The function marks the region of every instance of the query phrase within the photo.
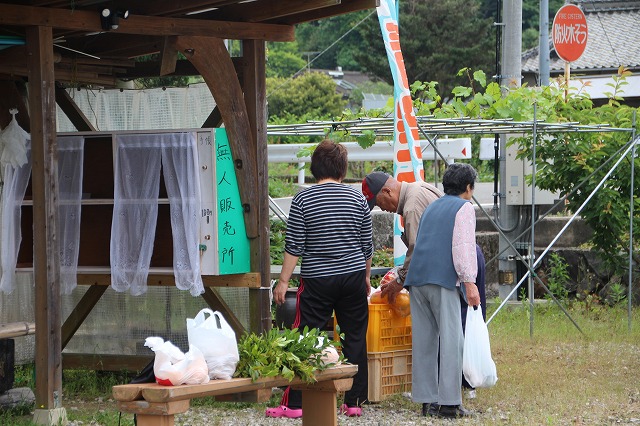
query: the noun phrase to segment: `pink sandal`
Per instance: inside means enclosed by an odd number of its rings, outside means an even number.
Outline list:
[[[284,405],[274,408],[268,408],[265,413],[266,417],[272,417],[277,418],[281,417],[292,418],[298,418],[302,417],[302,409],[291,409]]]
[[[362,414],[362,408],[360,407],[349,407],[345,404],[343,404],[340,408],[340,412],[345,415],[349,417],[360,417]]]

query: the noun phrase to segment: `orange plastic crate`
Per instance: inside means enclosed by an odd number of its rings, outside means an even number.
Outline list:
[[[411,321],[411,315],[402,318],[395,315],[388,304],[369,304],[369,313],[367,337],[367,352],[385,352],[412,349]]]
[[[378,402],[382,401],[391,395],[406,392],[410,392],[412,388],[412,350],[401,350],[388,352],[368,353],[368,397],[370,402]]]
[[[367,352],[382,352],[411,349],[412,347],[411,324],[411,315],[402,318],[395,315],[388,304],[369,304],[369,312],[367,336]],[[334,315],[334,339],[338,341],[338,330],[336,317]]]

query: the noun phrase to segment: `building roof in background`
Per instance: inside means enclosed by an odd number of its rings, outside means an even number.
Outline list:
[[[580,71],[601,72],[615,71],[621,66],[634,70],[640,70],[640,1],[634,0],[575,0],[570,3],[578,5],[585,13],[588,29],[588,39],[586,48],[582,56],[577,60],[571,63],[571,69]],[[522,60],[522,73],[537,73],[539,66],[539,50],[537,46],[523,53]],[[550,39],[550,73],[564,73],[565,62],[557,56]]]
[[[358,71],[344,71],[341,67],[337,67],[337,69],[311,69],[312,72],[320,72],[329,75],[333,79],[337,86],[337,92],[344,96],[349,96],[352,90],[356,88],[360,84],[375,80],[370,77],[366,74]]]

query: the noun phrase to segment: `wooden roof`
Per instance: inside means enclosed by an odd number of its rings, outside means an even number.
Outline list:
[[[108,87],[116,86],[116,80],[163,75],[197,75],[195,68],[187,61],[167,60],[167,55],[160,55],[158,62],[136,62],[137,57],[166,51],[175,36],[201,36],[235,40],[294,41],[294,24],[321,19],[378,6],[378,0],[153,0],[124,1],[120,0],[0,0],[0,76],[25,77],[27,73],[26,47],[20,43],[25,39],[27,26],[48,26],[53,28],[56,81],[74,84],[92,84]],[[116,29],[107,19],[101,20],[101,14],[107,8],[113,16],[128,11],[127,19],[119,17]]]

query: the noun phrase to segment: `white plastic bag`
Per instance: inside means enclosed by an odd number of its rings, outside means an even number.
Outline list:
[[[194,319],[187,319],[187,327],[189,344],[198,347],[203,354],[207,364],[209,377],[212,379],[228,379],[232,378],[239,360],[239,355],[235,333],[220,312],[205,308],[200,311]]]
[[[463,373],[465,378],[470,385],[477,388],[488,387],[494,386],[498,379],[495,363],[492,359],[489,338],[488,330],[483,318],[480,306],[477,309],[469,308],[467,312],[465,331],[463,359]]]
[[[145,341],[145,345],[155,352],[154,367],[154,373],[157,383],[166,386],[172,386],[184,384],[201,384],[208,383],[210,379],[208,375],[206,362],[202,353],[198,348],[190,345],[189,351],[185,354],[178,348],[169,341],[165,341],[159,337],[148,337]]]

